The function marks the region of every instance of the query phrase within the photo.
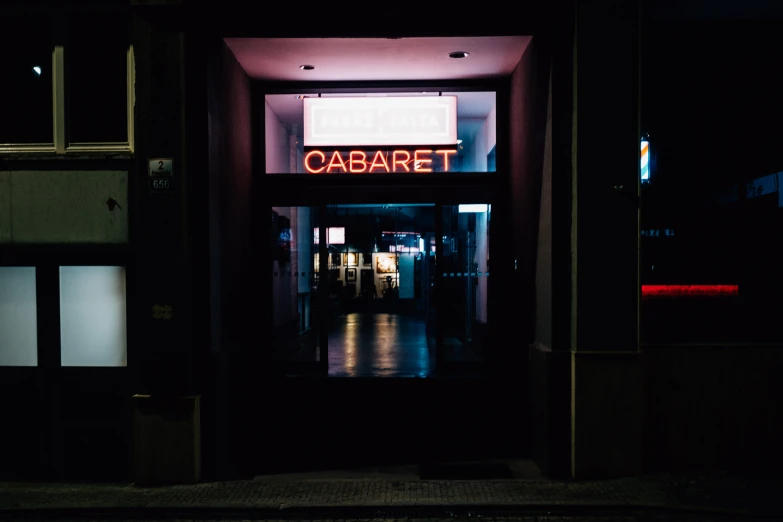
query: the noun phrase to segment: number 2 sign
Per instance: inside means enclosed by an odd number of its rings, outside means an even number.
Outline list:
[[[165,159],[149,159],[149,176],[173,176],[172,165],[172,158],[167,158]]]
[[[149,160],[149,169],[148,173],[149,179],[149,190],[150,194],[169,194],[173,193],[173,171],[171,158],[158,158]]]

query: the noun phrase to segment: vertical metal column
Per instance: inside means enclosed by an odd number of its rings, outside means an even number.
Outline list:
[[[435,224],[436,246],[435,273],[435,281],[434,296],[436,327],[435,371],[439,371],[442,367],[444,353],[444,324],[442,316],[443,304],[442,290],[443,282],[442,268],[438,266],[438,262],[442,263],[443,255],[443,205],[439,202],[435,207]]]
[[[319,255],[319,275],[317,291],[317,303],[320,311],[319,316],[319,370],[324,376],[328,376],[328,344],[329,312],[329,287],[327,229],[327,209],[326,205],[318,205],[319,241],[318,247]]]
[[[474,280],[471,275],[474,269],[474,260],[476,244],[475,237],[475,231],[470,231],[470,221],[472,215],[468,217],[468,229],[466,232],[466,256],[465,267],[467,271],[465,274],[466,288],[465,296],[466,300],[466,305],[465,309],[466,317],[465,338],[466,342],[472,342],[472,337],[473,323],[475,316],[475,303]]]

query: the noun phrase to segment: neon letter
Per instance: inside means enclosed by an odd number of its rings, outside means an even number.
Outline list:
[[[380,150],[376,152],[369,170],[369,172],[372,172],[374,168],[384,168],[386,173],[390,172],[389,166],[386,159],[384,154]],[[378,161],[380,158],[380,162]]]
[[[366,160],[367,158],[365,153],[361,151],[351,151],[350,154],[350,161],[349,159],[351,173],[361,173],[366,171],[368,166]],[[356,168],[354,167],[356,163],[361,164],[361,169]],[[360,155],[362,159],[354,159],[354,155]]]
[[[444,167],[444,171],[448,171],[449,169],[448,156],[450,154],[456,154],[457,150],[439,150],[435,152],[437,153],[435,154],[441,154],[443,155]]]
[[[411,157],[409,152],[404,150],[398,150],[393,152],[393,172],[396,172],[396,167],[398,164],[403,167],[406,172],[410,172],[408,165],[410,161]],[[398,160],[397,157],[398,154],[405,154],[406,157],[405,160]]]
[[[315,174],[323,172],[327,168],[322,166],[321,168],[317,169],[310,166],[310,158],[314,155],[320,155],[322,165],[325,160],[325,154],[318,150],[314,150],[307,153],[305,157],[305,167],[308,172]]]
[[[332,156],[328,167],[327,172],[331,172],[331,168],[342,168],[344,172],[348,172],[344,161],[339,151],[334,151]]]
[[[422,168],[422,165],[431,164],[432,160],[430,159],[420,159],[418,154],[431,154],[433,150],[416,150],[414,153],[414,170],[418,172],[432,172],[432,168]]]

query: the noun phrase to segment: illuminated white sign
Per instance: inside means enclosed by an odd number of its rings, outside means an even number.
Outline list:
[[[364,97],[304,98],[304,146],[341,146],[420,145],[455,145],[457,141],[457,96],[432,96],[428,97]]]
[[[345,227],[330,227],[327,231],[327,242],[330,244],[345,244]]]
[[[458,207],[458,213],[484,213],[488,212],[488,204],[460,204]]]
[[[328,227],[327,230],[327,244],[345,244],[345,227]],[[319,244],[320,240],[320,228],[314,228],[314,244]]]

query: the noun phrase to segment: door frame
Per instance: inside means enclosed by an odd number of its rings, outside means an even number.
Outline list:
[[[509,135],[510,77],[485,80],[445,81],[301,82],[271,82],[254,81],[252,85],[252,131],[255,136],[252,161],[253,165],[252,205],[254,215],[250,232],[252,237],[267,237],[267,217],[272,207],[309,207],[319,209],[319,237],[326,237],[326,207],[335,204],[385,204],[391,202],[405,204],[427,203],[436,205],[436,225],[442,231],[442,206],[475,203],[488,203],[502,212],[498,216],[507,215],[503,194],[507,193],[510,152]],[[417,92],[496,92],[496,172],[430,173],[426,175],[407,173],[366,175],[338,174],[323,175],[266,173],[266,161],[264,120],[267,95],[293,95],[326,93]],[[328,361],[327,330],[320,324],[320,364],[305,375],[328,376]],[[435,372],[452,365],[443,360],[443,324],[436,312],[436,343]],[[310,304],[319,307],[319,321],[326,319],[321,311],[328,309],[328,290],[324,277],[320,277],[317,292]],[[500,240],[501,233],[490,235],[489,248],[495,258],[509,257],[512,247]],[[264,304],[272,295],[271,280],[262,273],[258,290]],[[257,242],[254,252],[256,266],[263,267],[265,259],[270,259],[264,241]],[[488,330],[495,331],[493,339],[502,339],[504,335],[497,333],[503,325],[494,324],[492,305],[488,317]],[[319,245],[320,273],[325,275],[327,268],[325,240]],[[436,233],[436,259],[442,259],[442,233]],[[258,315],[268,322],[265,326],[271,331],[270,315],[259,308]],[[484,350],[496,352],[499,343],[490,339]],[[442,287],[442,274],[435,270],[435,289]],[[497,277],[489,281],[488,293],[493,294],[497,284]],[[488,371],[489,358],[484,356],[481,365]],[[435,310],[443,309],[438,305],[436,291]]]
[[[501,198],[486,191],[466,187],[461,198],[431,201],[426,204],[434,204],[436,249],[434,274],[435,292],[431,295],[432,307],[435,311],[435,330],[436,334],[434,374],[447,373],[451,369],[467,367],[467,363],[448,362],[444,358],[444,330],[442,292],[436,291],[443,287],[443,275],[437,266],[437,259],[443,259],[443,210],[445,206],[474,203],[487,203],[494,206]],[[314,322],[319,340],[319,361],[299,363],[275,361],[274,365],[279,365],[282,373],[309,376],[327,377],[329,349],[328,344],[328,318],[329,302],[328,273],[328,247],[326,241],[320,241],[318,246],[319,260],[318,271],[320,275],[315,293],[311,296],[311,307],[317,307],[317,318]],[[391,201],[403,204],[425,203],[420,198],[407,196],[401,191],[393,191],[382,201],[372,201],[367,198],[356,198],[353,194],[362,194],[361,190],[342,192],[348,194],[345,198],[329,201],[323,201],[315,205],[299,204],[279,203],[275,200],[258,205],[263,215],[268,215],[273,207],[308,207],[318,215],[319,236],[325,238],[329,224],[328,207],[332,205],[349,204],[353,202],[385,204]],[[489,250],[495,257],[504,255],[498,249],[504,247],[495,234],[489,236]],[[497,292],[496,279],[490,279],[487,292],[491,294]],[[257,237],[267,237],[268,229],[260,229],[252,236]],[[496,320],[490,312],[486,328],[492,329]],[[305,190],[302,198],[302,202],[312,202],[313,195],[308,195]],[[272,331],[271,314],[261,314],[270,323],[265,326]],[[273,298],[271,284],[267,283],[268,297]],[[261,241],[261,252],[265,251],[266,242]],[[271,258],[263,254],[259,261]],[[262,273],[261,280],[270,279]],[[486,365],[484,358],[478,365]],[[262,262],[256,266],[265,267]],[[485,350],[491,347],[485,346]]]

